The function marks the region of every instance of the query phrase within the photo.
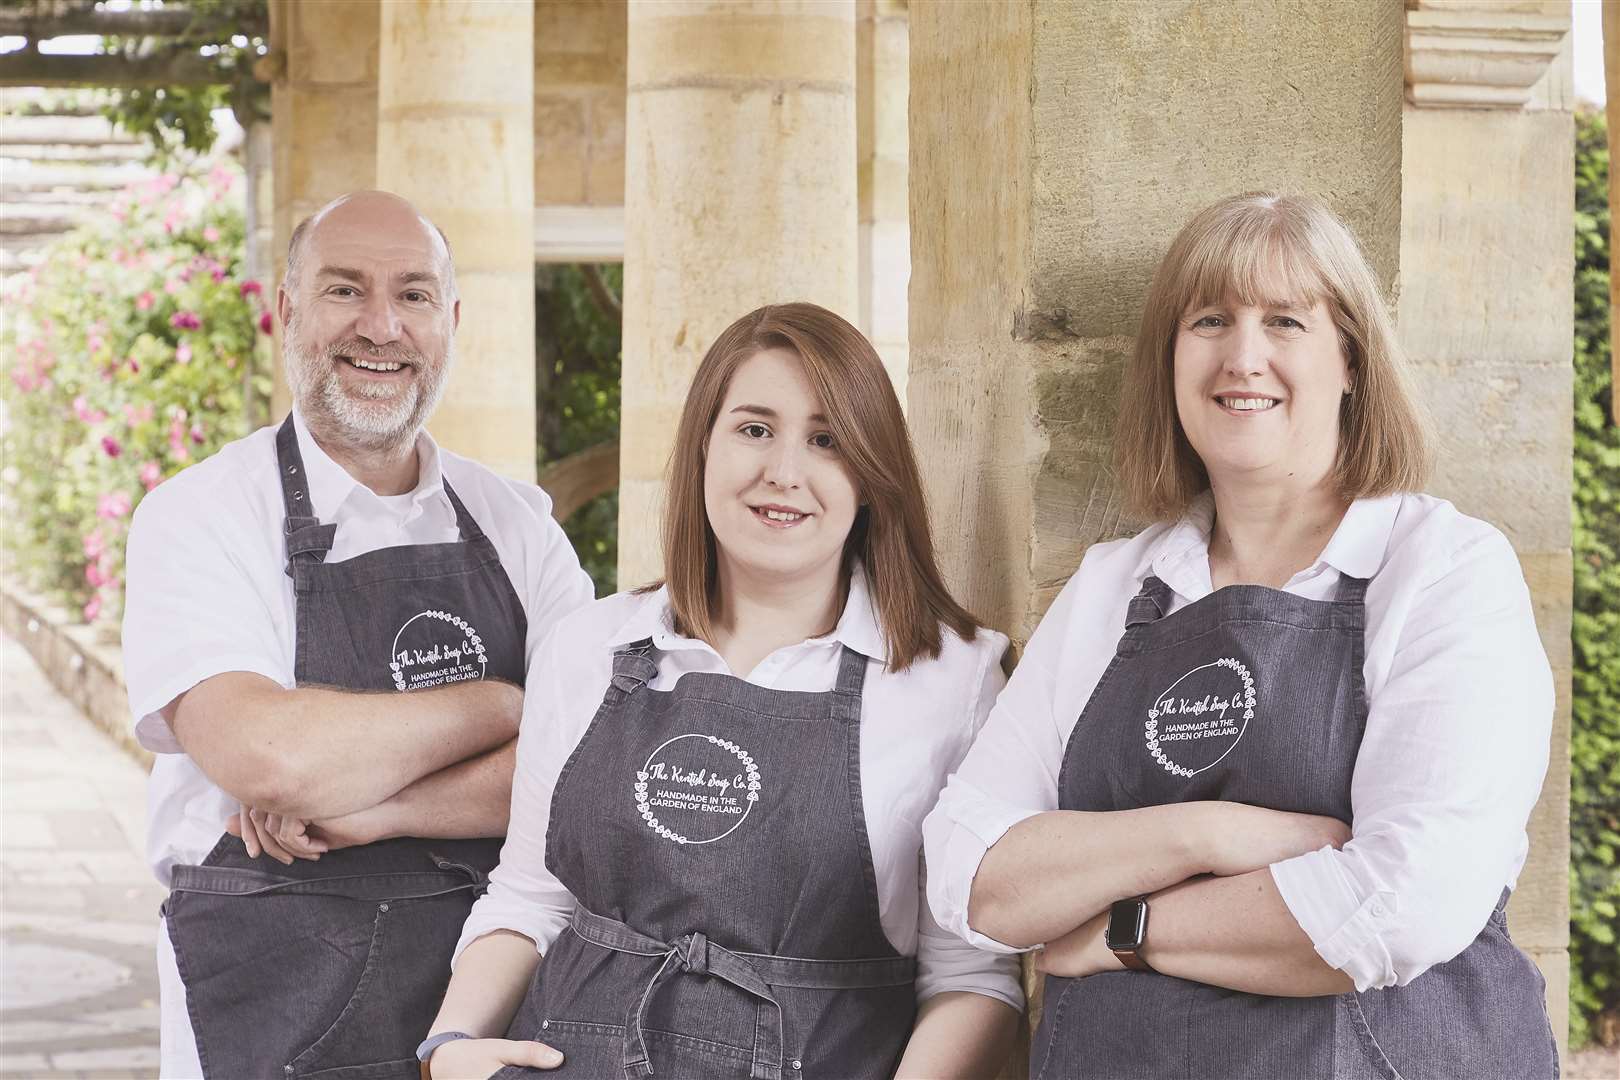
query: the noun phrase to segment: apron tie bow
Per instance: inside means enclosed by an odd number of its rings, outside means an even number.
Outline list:
[[[681,965],[688,972],[699,975],[706,975],[709,970],[709,961],[708,940],[702,932],[694,932],[679,938],[674,950]]]

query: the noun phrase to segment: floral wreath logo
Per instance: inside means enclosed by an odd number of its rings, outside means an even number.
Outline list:
[[[461,631],[479,666],[479,680],[483,679],[487,668],[486,649],[481,637],[465,620],[449,612],[438,610],[428,610],[415,615],[401,626],[395,637],[389,653],[389,666],[397,691],[407,690],[403,666],[398,660],[400,640],[408,627],[418,619],[426,618],[445,622]]]
[[[740,827],[759,798],[761,787],[760,772],[752,757],[735,743],[715,736],[692,733],[677,736],[668,740],[653,750],[643,767],[636,774],[636,781],[633,787],[635,801],[641,817],[652,830],[666,839],[681,845],[701,845],[721,840]],[[744,767],[746,776],[746,804],[742,814],[728,829],[716,836],[702,840],[694,840],[677,833],[660,822],[653,812],[649,800],[648,787],[653,761],[670,745],[681,740],[692,738],[702,739],[734,755]]]
[[[1247,724],[1254,718],[1256,698],[1254,681],[1248,668],[1235,658],[1226,657],[1187,672],[1160,695],[1153,706],[1149,708],[1145,727],[1146,745],[1153,758],[1167,771],[1174,775],[1190,778],[1214,766],[1231,753],[1246,732]],[[1171,760],[1161,747],[1158,735],[1158,719],[1163,714],[1159,706],[1180,683],[1200,671],[1216,667],[1229,669],[1241,680],[1243,689],[1243,718],[1237,736],[1219,758],[1197,769],[1188,769]]]

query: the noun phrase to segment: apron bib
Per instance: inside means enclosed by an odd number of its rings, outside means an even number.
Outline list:
[[[176,866],[165,910],[204,1075],[232,1080],[264,1077],[339,1080],[417,1080],[416,1045],[430,1026],[448,980],[450,955],[475,896],[482,893],[503,841],[400,838],[326,853],[319,861],[297,860],[288,868],[266,857],[250,859],[238,838],[225,834],[200,866]],[[496,552],[446,480],[443,485],[456,515],[460,541],[384,548],[335,564],[325,563],[336,529],[312,517],[297,439],[290,415],[277,434],[277,452],[285,504],[288,568],[296,594],[296,683],[361,691],[411,691],[487,677],[524,684],[526,617]]]
[[[658,670],[650,639],[616,652],[613,675],[598,712],[558,778],[546,844],[546,865],[574,895],[579,909],[540,965],[507,1037],[548,1042],[567,1056],[556,1073],[507,1067],[497,1077],[756,1078],[887,1078],[897,1065],[915,1020],[914,958],[898,956],[883,933],[861,792],[859,715],[867,658],[845,647],[832,693],[773,691],[721,673],[687,673],[667,692],[646,687]]]
[[[1110,811],[1196,800],[1224,800],[1351,821],[1350,781],[1369,712],[1363,678],[1366,580],[1342,577],[1335,601],[1316,601],[1260,586],[1225,587],[1170,615],[1171,589],[1151,575],[1129,605],[1125,634],[1069,738],[1059,779],[1060,809]],[[1032,1077],[1122,1080],[1257,1079],[1408,1080],[1556,1077],[1557,1062],[1540,973],[1506,934],[1506,889],[1486,925],[1463,953],[1401,987],[1309,999],[1252,995],[1149,972],[1113,971],[1079,979],[1047,977],[1045,1011],[1032,1048]]]

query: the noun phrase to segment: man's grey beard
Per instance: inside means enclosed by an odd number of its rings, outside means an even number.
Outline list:
[[[290,391],[311,430],[358,450],[373,452],[399,452],[412,445],[441,398],[451,364],[453,344],[447,344],[446,356],[435,372],[416,351],[395,346],[379,349],[357,339],[339,340],[318,353],[306,352],[295,329],[289,324],[284,339],[284,358]],[[389,387],[362,383],[352,392],[344,386],[338,367],[343,356],[410,364],[415,374],[402,394]]]

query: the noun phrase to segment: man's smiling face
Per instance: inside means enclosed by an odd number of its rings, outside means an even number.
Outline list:
[[[438,402],[450,367],[454,331],[459,314],[448,251],[438,233],[405,201],[386,193],[368,192],[347,197],[311,224],[296,261],[296,280],[287,281],[278,300],[285,329],[284,352],[292,395],[309,425],[320,437],[354,449],[394,451],[411,443]]]

